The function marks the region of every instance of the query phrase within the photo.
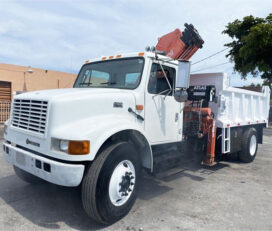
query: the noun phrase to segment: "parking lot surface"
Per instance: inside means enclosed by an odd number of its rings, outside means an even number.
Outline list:
[[[0,230],[68,230],[72,229],[79,230],[272,230],[272,129],[265,129],[264,144],[259,145],[258,155],[253,163],[245,164],[238,162],[234,156],[223,161],[213,168],[206,168],[195,162],[186,160],[180,167],[156,176],[144,174],[140,187],[138,199],[130,213],[122,220],[108,227],[97,224],[86,216],[81,205],[80,188],[69,188],[57,186],[47,183],[39,185],[31,185],[22,181],[15,175],[12,167],[5,162],[1,152],[0,157]]]

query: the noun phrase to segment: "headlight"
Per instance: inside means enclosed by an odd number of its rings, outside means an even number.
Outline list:
[[[85,155],[90,153],[90,141],[85,140],[81,141],[72,141],[56,139],[52,139],[51,148],[54,150],[64,152],[71,155]]]
[[[59,145],[59,149],[62,151],[67,152],[68,151],[69,143],[68,141],[64,140],[60,140]]]

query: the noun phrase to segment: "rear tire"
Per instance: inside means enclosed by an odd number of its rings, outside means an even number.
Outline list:
[[[28,183],[33,184],[39,184],[44,182],[43,180],[23,170],[22,170],[19,168],[15,166],[13,166],[15,172],[18,177],[22,180]]]
[[[238,153],[240,161],[247,163],[248,163],[252,162],[255,158],[257,154],[258,147],[257,132],[255,128],[248,128],[244,133],[242,139],[242,150]]]
[[[140,173],[140,163],[138,155],[132,145],[126,142],[121,142],[112,145],[103,150],[93,162],[87,171],[82,183],[82,199],[83,207],[89,217],[100,223],[107,224],[112,224],[125,216],[131,209],[136,199]]]

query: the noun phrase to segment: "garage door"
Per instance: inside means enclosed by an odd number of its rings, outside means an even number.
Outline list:
[[[0,81],[0,123],[4,123],[9,117],[10,112],[11,94],[11,84],[10,82]]]

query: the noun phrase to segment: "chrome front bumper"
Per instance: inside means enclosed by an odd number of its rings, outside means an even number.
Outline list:
[[[6,161],[13,165],[14,165],[23,170],[45,180],[52,183],[59,185],[73,187],[78,186],[81,182],[83,177],[84,171],[85,166],[81,164],[70,164],[64,163],[46,158],[30,152],[14,146],[4,141],[3,146],[3,154]]]

